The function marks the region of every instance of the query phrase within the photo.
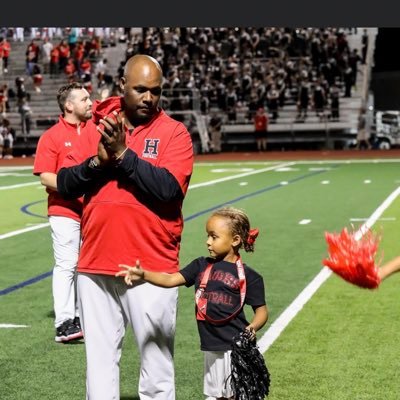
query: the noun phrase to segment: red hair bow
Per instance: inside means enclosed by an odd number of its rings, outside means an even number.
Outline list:
[[[256,227],[255,229],[250,229],[247,240],[247,243],[250,245],[254,244],[257,237],[258,237],[259,231]]]

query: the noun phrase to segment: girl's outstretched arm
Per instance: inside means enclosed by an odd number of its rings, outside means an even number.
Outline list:
[[[400,256],[397,257],[389,261],[378,269],[378,274],[382,281],[394,273],[400,271]]]
[[[136,262],[136,266],[134,267],[123,264],[119,264],[119,267],[123,269],[115,274],[115,276],[123,276],[125,281],[127,285],[132,286],[135,281],[143,280],[158,286],[167,288],[179,286],[184,285],[186,282],[182,274],[178,272],[170,274],[150,271],[142,269],[140,265],[140,261],[138,259]]]

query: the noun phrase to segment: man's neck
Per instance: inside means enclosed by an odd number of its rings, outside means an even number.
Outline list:
[[[122,118],[123,116],[125,122],[125,126],[129,129],[133,129],[139,126],[140,125],[145,125],[149,123],[155,116],[161,112],[161,108],[157,106],[157,110],[156,113],[146,119],[138,118],[134,118],[133,116],[129,116],[125,111],[126,110],[122,109]]]
[[[123,115],[125,126],[130,130],[134,129],[140,125],[144,125],[151,120],[149,119],[147,120],[131,118],[129,119],[125,112],[123,112]]]
[[[68,114],[66,115],[64,115],[64,120],[68,123],[72,125],[80,126],[81,122],[79,119],[72,115]]]
[[[130,130],[133,130],[138,124],[134,121],[131,122],[126,115],[124,111],[122,117],[124,120],[125,127]]]
[[[78,135],[80,135],[81,121],[75,117],[71,115],[67,114],[69,115],[64,116],[64,120],[68,123],[76,126]]]

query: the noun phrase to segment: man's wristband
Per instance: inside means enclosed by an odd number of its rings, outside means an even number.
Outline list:
[[[96,163],[96,157],[94,156],[95,157],[91,157],[88,164],[89,168],[94,169],[100,169],[100,165],[97,161]]]

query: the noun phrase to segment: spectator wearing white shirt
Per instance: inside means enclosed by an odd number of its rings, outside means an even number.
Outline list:
[[[44,73],[48,73],[50,69],[51,52],[53,49],[54,45],[50,42],[48,37],[43,38],[43,43],[41,46],[41,51]]]

